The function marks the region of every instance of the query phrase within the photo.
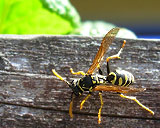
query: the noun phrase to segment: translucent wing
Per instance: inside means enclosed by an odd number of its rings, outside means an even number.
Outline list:
[[[114,28],[112,29],[106,34],[101,43],[101,45],[95,57],[91,66],[87,72],[87,74],[92,74],[97,67],[101,62],[103,58],[103,57],[108,49],[110,45],[113,41],[118,32],[120,28]]]
[[[139,88],[127,87],[120,86],[108,85],[100,85],[96,86],[93,90],[94,91],[106,91],[113,92],[117,92],[125,94],[133,93],[145,91],[147,89],[143,88]]]

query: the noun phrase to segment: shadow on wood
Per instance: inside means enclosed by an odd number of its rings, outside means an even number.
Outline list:
[[[87,93],[78,98],[74,101],[74,109],[73,107],[74,118],[70,119],[68,112],[71,94],[71,89],[53,75],[51,69],[53,68],[69,81],[73,80],[74,78],[78,78],[81,76],[73,76],[69,71],[70,66],[76,71],[82,70],[86,72],[91,64],[100,45],[102,38],[94,37],[68,36],[30,36],[2,35],[0,37],[0,115],[0,127],[17,127],[15,128],[23,127],[27,128],[32,127],[77,127],[130,127],[158,127],[160,124],[160,81],[159,83],[160,75],[160,41],[134,40],[127,40],[127,43],[121,56],[121,60],[113,60],[111,63],[111,68],[114,69],[118,67],[132,72],[135,76],[136,82],[133,86],[146,88],[146,91],[134,94],[142,103],[154,111],[155,115],[153,116],[148,112],[143,109],[133,101],[121,98],[117,95],[113,93],[103,92],[104,105],[102,111],[102,121],[101,125],[98,125],[97,120],[97,115],[100,104],[98,92],[94,92],[90,98],[84,105],[84,107],[80,112],[79,107],[80,103]],[[121,45],[120,41],[124,39],[116,39],[107,52],[106,57],[117,53]],[[106,64],[104,63],[102,68],[107,75]]]

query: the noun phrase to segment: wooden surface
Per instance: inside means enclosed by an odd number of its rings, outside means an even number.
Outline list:
[[[100,104],[98,92],[94,92],[88,101],[84,105],[84,107],[80,112],[79,105],[82,100],[88,93],[84,93],[81,97],[75,98],[73,110],[74,118],[70,119],[68,112],[69,104],[70,103],[71,89],[53,75],[50,69],[55,68],[57,72],[70,81],[74,78],[79,78],[82,76],[73,76],[69,71],[70,66],[76,71],[82,70],[86,72],[89,68],[96,53],[100,45],[102,38],[98,37],[65,36],[30,36],[0,35],[0,112],[0,127],[5,128],[29,128],[33,127],[38,128],[51,128],[58,127],[62,128],[89,127],[107,127],[122,128],[127,127],[134,128],[136,127],[141,128],[160,127],[160,72],[160,41],[131,40],[127,40],[127,43],[121,56],[121,60],[115,60],[110,63],[112,69],[120,67],[131,72],[135,76],[136,82],[133,86],[146,88],[146,91],[134,94],[142,103],[154,111],[155,115],[153,116],[148,112],[143,109],[133,101],[121,98],[116,94],[107,92],[103,92],[104,105],[102,111],[102,123],[98,126],[97,119],[97,115]],[[117,39],[116,39],[107,52],[107,56],[117,53],[120,48],[122,39]],[[102,69],[106,75],[106,65],[104,62]]]

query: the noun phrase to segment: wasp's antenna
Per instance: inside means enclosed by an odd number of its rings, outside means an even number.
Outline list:
[[[62,79],[64,78],[58,74],[55,70],[56,69],[52,69],[53,74],[58,77],[58,78],[64,82],[70,87],[71,87],[71,83],[66,80]]]

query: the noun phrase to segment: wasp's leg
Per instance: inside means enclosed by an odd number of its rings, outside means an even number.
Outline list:
[[[100,67],[98,70],[98,71],[100,75],[103,75],[103,73]]]
[[[73,109],[73,104],[74,96],[73,91],[71,95],[71,100],[69,108],[69,114],[71,118],[73,118],[72,107]]]
[[[101,113],[103,105],[102,92],[99,92],[99,93],[101,104],[98,114],[98,122],[100,125],[101,121]]]
[[[103,75],[103,73],[101,69],[99,64],[98,64],[97,68],[100,75]]]
[[[121,48],[118,53],[114,55],[107,58],[106,60],[108,63],[110,59],[120,59],[120,54],[121,54],[126,43],[126,40],[124,40]]]
[[[125,41],[124,39],[123,44],[121,48],[117,54],[111,56],[106,59],[107,63],[107,73],[109,74],[110,73],[109,60],[114,59],[120,59],[120,54],[121,54],[126,43],[126,39]]]
[[[136,98],[137,97],[130,96],[126,96],[122,94],[120,94],[121,97],[126,98],[132,100],[133,100],[143,108],[149,112],[153,115],[154,115],[154,112],[147,107],[140,103]]]
[[[70,68],[70,72],[75,75],[86,75],[86,73],[82,71],[74,72],[72,68]]]
[[[83,107],[83,105],[86,101],[91,95],[91,93],[89,93],[81,103],[80,106],[80,111]]]
[[[69,112],[70,117],[73,118],[72,108],[73,106],[73,99],[70,103]]]

